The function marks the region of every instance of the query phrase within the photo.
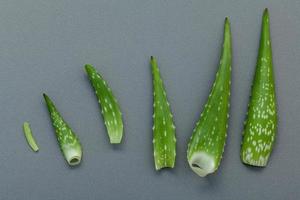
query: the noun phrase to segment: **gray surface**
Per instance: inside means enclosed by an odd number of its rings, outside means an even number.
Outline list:
[[[170,199],[175,200],[190,199],[300,199],[300,193],[300,138],[299,134],[300,92],[300,62],[299,58],[300,46],[300,4],[298,0],[247,1],[235,0],[143,1],[139,0],[123,1],[112,0],[72,1],[53,0],[49,1],[35,1],[3,0],[0,4],[0,114],[1,121],[0,148],[0,199],[46,200],[91,199],[140,199]],[[264,7],[269,7],[270,11],[279,118],[279,125],[277,142],[268,167],[262,170],[246,167],[240,163],[239,156],[242,126],[246,110],[256,59],[260,29],[261,15]],[[190,170],[186,161],[186,147],[193,128],[208,95],[217,68],[222,38],[224,16],[230,16],[232,26],[234,58],[233,56],[232,104],[228,140],[219,172],[206,178],[200,178]],[[176,168],[172,170],[154,171],[151,138],[152,92],[149,59],[150,54],[157,57],[177,126],[178,150]],[[125,134],[123,144],[114,147],[109,144],[95,97],[83,69],[84,63],[93,63],[109,83],[120,103],[124,114]],[[67,166],[60,153],[41,93],[46,92],[54,101],[64,117],[78,134],[84,149],[83,161],[80,166],[72,169]],[[36,154],[31,151],[25,142],[21,127],[25,120],[30,122],[41,151]]]

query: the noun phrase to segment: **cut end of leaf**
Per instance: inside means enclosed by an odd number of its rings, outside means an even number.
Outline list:
[[[63,150],[66,160],[70,166],[74,166],[79,164],[81,161],[82,156],[82,152],[80,148],[74,148],[71,147],[67,148]]]
[[[209,174],[214,172],[216,167],[216,164],[214,158],[210,155],[205,152],[197,152],[199,153],[194,153],[190,159],[189,160],[189,164],[192,170],[201,177],[204,177]]]
[[[122,126],[117,129],[119,130],[115,130],[113,131],[109,129],[107,129],[109,138],[111,144],[117,144],[121,143],[121,142],[123,135],[123,124]]]
[[[121,143],[122,137],[116,137],[112,138],[108,138],[110,139],[110,143],[113,144],[117,144]]]
[[[246,156],[242,156],[241,158],[243,163],[246,165],[252,166],[255,167],[262,167],[262,168],[266,167],[268,162],[268,158],[266,158],[260,157],[262,158],[258,160],[250,159]]]
[[[68,161],[69,165],[74,166],[80,163],[81,158],[79,157],[74,157],[72,158]]]
[[[34,148],[33,150],[34,152],[38,152],[39,150],[39,148]]]
[[[164,169],[170,168],[174,168],[175,164],[175,159],[173,160],[160,160],[154,157],[155,169],[157,171]]]
[[[161,169],[168,168],[174,168],[174,164],[170,165],[158,165],[160,166],[156,165],[155,166],[156,171],[163,170]]]
[[[263,164],[258,164],[254,162],[255,163],[251,162],[250,162],[242,160],[244,164],[250,166],[254,167],[265,168],[267,166],[267,162]]]

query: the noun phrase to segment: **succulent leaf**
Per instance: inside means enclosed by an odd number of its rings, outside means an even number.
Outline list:
[[[120,143],[122,139],[123,133],[123,125],[122,116],[119,105],[111,90],[106,82],[102,77],[96,70],[92,65],[87,64],[86,66],[85,64],[85,69],[92,85],[95,91],[101,111],[110,141],[110,143],[115,144]]]
[[[223,46],[220,64],[211,92],[205,105],[199,120],[194,129],[188,145],[187,158],[191,169],[200,176],[203,177],[217,170],[221,160],[224,149],[227,134],[230,100],[231,69],[231,40],[230,23],[228,18],[226,18],[224,28],[224,37]]]
[[[156,59],[153,57],[151,57],[151,61],[153,80],[153,124],[153,140],[154,156],[155,166],[156,170],[160,170],[162,168],[168,167],[173,168],[175,164],[176,152],[176,147],[175,126],[173,120],[173,116],[171,112],[170,106],[168,102],[165,90],[160,74]]]
[[[262,26],[260,44],[255,74],[253,82],[250,100],[243,135],[243,140],[241,150],[241,158],[243,163],[254,166],[262,167],[266,166],[273,147],[277,125],[277,119],[276,102],[274,80],[273,71],[271,42],[268,10],[265,8],[262,19]]]
[[[64,120],[61,116],[59,112],[56,108],[54,104],[49,97],[45,94],[43,94],[52,122],[60,148],[68,164],[72,166],[77,165],[81,162],[82,154],[82,150],[81,145],[77,136],[76,135],[69,126]]]

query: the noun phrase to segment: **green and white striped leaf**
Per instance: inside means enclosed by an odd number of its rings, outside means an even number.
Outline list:
[[[258,57],[255,74],[252,86],[252,90],[250,100],[248,107],[248,111],[243,134],[243,139],[241,151],[241,158],[243,163],[254,166],[262,167],[266,166],[273,147],[277,125],[277,117],[275,93],[274,78],[273,74],[271,40],[270,36],[269,17],[268,10],[265,8],[262,19],[262,26],[260,44]]]
[[[210,94],[209,95],[208,100],[200,117],[200,120],[196,123],[196,127],[194,129],[188,145],[187,158],[191,169],[200,176],[203,177],[217,170],[221,160],[224,149],[227,134],[230,100],[231,69],[231,59],[232,55],[231,50],[231,38],[230,23],[228,18],[226,18],[224,28],[224,39],[220,65]]]
[[[155,167],[157,171],[163,168],[168,167],[173,168],[175,164],[176,152],[175,126],[173,120],[173,116],[171,112],[170,106],[168,102],[164,86],[162,81],[157,63],[155,58],[151,56],[151,61],[153,80],[153,124],[153,141],[154,155]]]
[[[68,164],[72,166],[77,165],[81,162],[82,154],[82,150],[81,145],[77,136],[76,135],[69,126],[64,120],[49,97],[45,94],[43,94],[52,122],[60,148]]]
[[[122,139],[123,133],[123,125],[122,116],[119,105],[111,90],[106,82],[102,77],[96,70],[92,65],[87,64],[86,66],[85,64],[85,69],[92,85],[95,91],[96,97],[97,95],[98,102],[101,108],[101,111],[110,141],[110,143],[115,144],[120,143]]]

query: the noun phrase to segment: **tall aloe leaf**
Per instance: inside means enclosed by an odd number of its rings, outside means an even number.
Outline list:
[[[101,113],[102,113],[107,130],[108,135],[111,143],[113,144],[120,143],[123,135],[123,125],[122,116],[119,105],[113,94],[111,90],[104,79],[102,77],[96,70],[92,65],[87,64],[86,66],[85,64],[85,69],[92,85],[95,91],[96,95],[98,99],[98,102],[101,108]]]
[[[268,10],[265,8],[262,19],[262,26],[260,44],[255,74],[252,86],[250,101],[248,108],[248,112],[243,134],[243,139],[241,151],[241,158],[244,164],[262,167],[266,166],[273,147],[277,125],[277,117],[276,106],[275,91],[273,71],[272,60],[272,54]]]
[[[230,100],[231,69],[231,40],[230,23],[228,18],[226,18],[224,28],[224,40],[220,64],[218,72],[216,74],[216,78],[206,104],[198,122],[197,123],[189,142],[188,146],[187,157],[191,169],[200,176],[204,177],[205,176],[216,171],[220,163],[224,149],[225,142],[227,134]]]
[[[157,63],[155,58],[151,56],[151,61],[153,80],[153,102],[154,100],[153,107],[153,136],[154,158],[156,171],[162,168],[167,167],[173,168],[175,164],[176,150],[175,125],[174,127],[173,117],[167,98],[164,86],[162,81]]]

